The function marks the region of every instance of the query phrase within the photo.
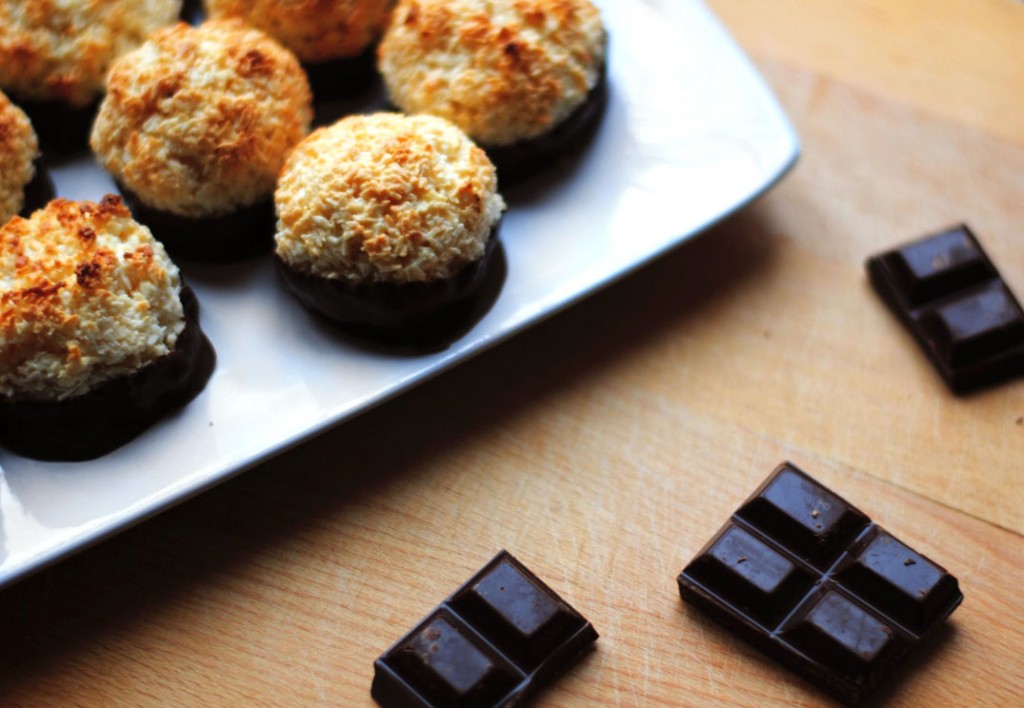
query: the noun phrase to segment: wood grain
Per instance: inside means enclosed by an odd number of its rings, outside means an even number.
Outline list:
[[[680,601],[674,579],[688,560],[779,461],[791,459],[957,576],[967,597],[935,644],[877,698],[884,705],[1014,705],[1024,694],[1024,627],[1019,596],[1024,579],[1024,485],[1020,481],[1024,433],[1024,380],[961,398],[951,396],[911,340],[868,288],[862,264],[868,255],[950,223],[969,221],[1015,291],[1024,294],[1024,136],[1021,132],[1024,5],[1006,0],[715,0],[710,3],[757,62],[802,135],[803,156],[797,169],[764,199],[628,279],[457,369],[192,501],[0,593],[0,695],[5,705],[178,705],[369,706],[373,659],[501,548],[508,548],[592,621],[602,635],[595,650],[537,701],[544,706],[829,705],[823,695],[732,638]]]
[[[710,0],[708,4],[749,52],[758,57],[768,56],[797,66],[807,66],[822,78],[839,81],[1019,143],[1024,139],[1024,124],[1018,119],[1024,109],[1024,66],[1018,61],[1024,18],[1020,0],[902,0],[898,3],[881,0],[786,0],[777,3],[758,0]]]

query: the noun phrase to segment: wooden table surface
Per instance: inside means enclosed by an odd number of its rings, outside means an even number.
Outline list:
[[[866,256],[957,222],[969,222],[1015,292],[1024,293],[1024,3],[1012,0],[713,0],[709,4],[752,57],[797,127],[804,153],[795,171],[760,201],[630,278],[439,378],[128,532],[0,592],[0,701],[5,705],[370,705],[373,660],[502,547],[510,550],[589,618],[602,634],[596,649],[541,696],[537,705],[822,705],[829,699],[682,605],[674,582],[682,567],[777,463],[790,458],[958,577],[966,598],[935,646],[918,654],[908,672],[880,695],[890,705],[1024,705],[1024,481],[1024,379],[958,399],[948,392],[912,340],[870,290],[862,267]]]

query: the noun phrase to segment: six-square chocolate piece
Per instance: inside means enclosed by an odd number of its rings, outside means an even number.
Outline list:
[[[957,392],[963,392],[1024,373],[1024,312],[979,244],[973,233],[965,226],[959,226],[870,258],[867,263],[870,278],[877,292],[912,333],[950,387]]]
[[[844,701],[856,704],[903,661],[908,651],[941,623],[964,599],[956,579],[939,566],[897,540],[853,506],[791,464],[783,462],[678,576],[681,596],[762,651]]]
[[[599,637],[591,624],[509,553],[504,550],[376,661],[371,694],[385,708],[396,706],[479,708],[517,705],[573,662],[573,660]]]

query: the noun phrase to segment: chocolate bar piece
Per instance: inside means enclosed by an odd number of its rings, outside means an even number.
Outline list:
[[[942,568],[897,540],[853,506],[788,462],[780,465],[679,575],[678,582],[681,596],[760,650],[842,700],[852,704],[859,702],[903,661],[908,652],[947,618],[963,599],[956,579]]]
[[[377,660],[371,694],[385,708],[408,706],[453,706],[478,708],[517,705],[573,662],[573,660],[599,637],[591,624],[509,553],[504,550]]]
[[[870,258],[866,264],[876,291],[910,330],[954,392],[963,392],[1008,378],[1024,371],[1024,312],[967,226],[962,225]]]

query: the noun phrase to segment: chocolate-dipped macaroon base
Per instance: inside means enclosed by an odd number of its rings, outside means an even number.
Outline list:
[[[376,66],[376,43],[360,54],[352,57],[345,57],[319,62],[303,62],[302,65],[308,77],[315,100],[319,101],[337,99],[350,98],[369,89],[378,78]]]
[[[593,136],[607,103],[608,92],[606,70],[602,69],[597,83],[588,93],[583,103],[568,116],[549,131],[537,137],[518,141],[505,146],[491,146],[480,144],[496,167],[502,187],[518,183],[545,170],[564,158],[580,152]]]
[[[272,249],[276,221],[272,197],[226,215],[203,218],[186,217],[148,206],[132,191],[117,183],[119,189],[134,218],[149,228],[172,256],[195,261],[221,263],[245,260],[265,254]]]
[[[199,302],[189,287],[183,284],[181,291],[186,323],[172,351],[131,375],[107,381],[82,395],[58,401],[0,401],[0,445],[22,456],[51,461],[76,461],[96,458],[112,451],[133,439],[158,420],[192,400],[205,386],[215,365],[215,354],[212,345],[199,327]]]
[[[30,120],[39,140],[40,150],[50,158],[61,158],[87,152],[89,148],[89,135],[99,104],[99,99],[83,107],[76,107],[61,101],[22,100],[17,94],[8,94],[12,101],[26,113]]]
[[[200,25],[206,18],[206,12],[203,4],[203,0],[183,0],[180,16],[181,20],[191,25]]]
[[[34,176],[24,188],[24,204],[19,215],[27,218],[32,212],[43,207],[56,196],[54,183],[43,159],[37,159],[34,163]]]
[[[496,225],[492,230],[482,258],[465,266],[451,278],[421,283],[370,283],[353,285],[346,281],[298,272],[275,255],[275,265],[286,287],[303,305],[352,333],[381,343],[399,345],[443,346],[468,328],[493,303],[504,277],[504,261]]]

